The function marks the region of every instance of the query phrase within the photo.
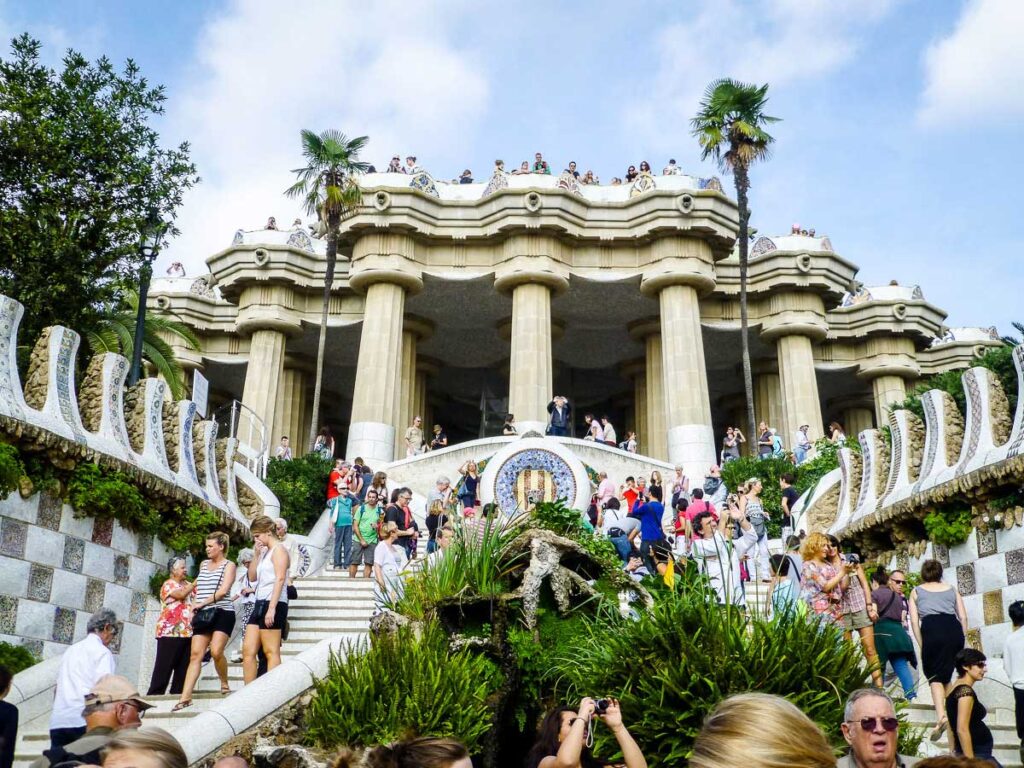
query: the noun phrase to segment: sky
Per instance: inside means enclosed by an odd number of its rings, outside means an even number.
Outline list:
[[[713,175],[688,128],[705,85],[720,76],[769,84],[769,112],[779,118],[773,157],[752,171],[751,224],[762,234],[784,234],[794,222],[828,235],[838,253],[858,265],[864,284],[920,284],[927,299],[948,312],[948,325],[1009,327],[1023,318],[1020,220],[1024,83],[1024,2],[1016,0],[690,0],[557,2],[288,0],[176,0],[157,4],[123,0],[0,0],[0,37],[7,40],[25,30],[44,43],[44,56],[56,66],[67,47],[122,63],[132,57],[151,81],[167,86],[166,115],[155,122],[167,146],[188,140],[203,182],[188,195],[177,219],[181,234],[161,256],[162,265],[181,260],[191,276],[207,272],[204,260],[230,244],[234,230],[259,228],[271,214],[288,223],[300,212],[282,193],[301,164],[299,130],[332,128],[371,139],[364,159],[384,168],[392,154],[412,154],[439,179],[452,178],[468,167],[484,179],[498,157],[513,165],[541,150],[557,172],[571,160],[607,180],[646,158],[657,171],[673,156],[686,173]]]

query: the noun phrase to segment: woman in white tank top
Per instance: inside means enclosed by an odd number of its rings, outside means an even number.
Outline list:
[[[280,664],[281,635],[287,621],[288,603],[286,583],[289,566],[289,554],[277,536],[275,520],[262,515],[254,518],[250,528],[256,543],[256,555],[249,564],[248,573],[250,582],[255,584],[255,604],[249,619],[243,643],[243,675],[246,685],[256,678],[258,665],[257,654],[261,647],[267,659],[267,671],[271,670]]]

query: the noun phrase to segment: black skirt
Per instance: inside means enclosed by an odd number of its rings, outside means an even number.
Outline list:
[[[930,683],[941,683],[946,686],[953,677],[954,667],[954,656],[965,647],[965,638],[960,620],[953,614],[935,614],[922,617],[921,623],[922,647],[921,651],[923,674]]]

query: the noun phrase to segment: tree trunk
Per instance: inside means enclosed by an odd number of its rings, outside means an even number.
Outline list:
[[[326,255],[326,269],[322,305],[322,311],[317,355],[315,384],[312,405],[312,414],[308,444],[311,451],[317,438],[324,364],[328,317],[331,292],[336,267],[338,234],[340,219],[339,215],[333,214],[328,216],[328,231]]]
[[[748,247],[749,243],[748,230],[749,215],[748,200],[749,179],[747,166],[739,164],[733,169],[739,210],[739,233],[738,237],[740,288],[740,308],[742,363],[748,424],[747,441],[748,448],[756,455],[758,437],[754,409],[754,399],[749,341],[747,284],[748,264]]]

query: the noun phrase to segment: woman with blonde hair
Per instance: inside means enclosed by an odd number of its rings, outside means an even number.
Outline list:
[[[834,751],[820,728],[797,707],[782,697],[759,693],[744,693],[724,699],[707,718],[694,743],[693,752],[688,764],[692,768],[783,768],[835,768],[837,761]],[[759,729],[756,739],[751,737],[751,723],[771,723],[771,727]]]
[[[254,556],[248,567],[249,583],[255,583],[255,602],[247,625],[243,643],[243,677],[246,685],[256,679],[258,670],[258,653],[261,649],[266,657],[268,672],[280,664],[281,635],[286,625],[288,613],[288,596],[285,588],[290,562],[288,552],[278,537],[276,522],[268,516],[260,515],[251,522],[250,529],[256,543]]]
[[[838,554],[826,535],[820,532],[810,533],[801,548],[803,563],[801,574],[801,597],[818,617],[843,629],[842,613],[840,608],[843,591],[848,580],[846,563],[836,558]]]
[[[351,750],[343,750],[335,759],[331,768],[355,768],[360,765],[369,768],[473,768],[467,747],[454,739],[425,737],[420,737],[376,747],[367,751],[359,761]]]
[[[156,727],[144,727],[140,728],[126,728],[116,731],[103,750],[103,768],[187,768],[189,764],[186,754],[180,743],[166,730]]]

